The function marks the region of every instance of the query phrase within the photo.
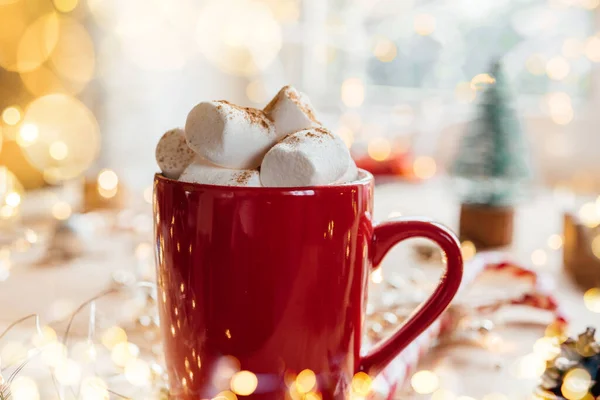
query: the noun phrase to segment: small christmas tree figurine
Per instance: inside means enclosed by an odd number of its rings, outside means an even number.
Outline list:
[[[450,172],[456,179],[457,186],[462,196],[460,231],[462,237],[472,241],[480,247],[486,248],[504,246],[510,244],[512,240],[514,206],[521,195],[526,183],[531,177],[531,167],[524,134],[518,117],[512,104],[510,92],[500,62],[495,62],[491,70],[492,78],[481,94],[477,117],[470,124],[467,131],[460,144],[458,152]]]

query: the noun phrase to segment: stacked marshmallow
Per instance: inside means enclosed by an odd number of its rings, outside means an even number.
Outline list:
[[[337,136],[322,127],[315,116],[314,109],[307,96],[290,86],[285,86],[263,110],[240,107],[225,101],[202,102],[193,108],[188,115],[184,130],[174,129],[164,134],[156,147],[156,160],[163,174],[167,177],[185,182],[219,185],[256,187],[260,186],[279,187],[296,187],[335,184],[349,182],[357,178],[358,172],[345,143]]]

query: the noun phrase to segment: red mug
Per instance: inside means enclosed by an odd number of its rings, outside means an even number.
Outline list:
[[[234,399],[236,394],[253,399],[343,399],[350,398],[354,374],[375,376],[443,312],[457,292],[462,276],[462,259],[459,243],[451,231],[438,224],[417,219],[399,219],[373,226],[373,176],[362,169],[359,180],[348,184],[297,188],[248,188],[184,183],[156,175],[154,182],[154,215],[157,256],[159,307],[170,393],[173,399]],[[388,338],[364,355],[361,350],[369,274],[396,243],[411,237],[424,237],[437,242],[447,256],[446,271],[433,295]]]

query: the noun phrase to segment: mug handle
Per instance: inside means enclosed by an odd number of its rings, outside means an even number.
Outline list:
[[[463,263],[460,244],[454,233],[444,226],[440,224],[419,219],[400,218],[396,220],[383,223],[374,228],[371,251],[372,263],[374,268],[379,265],[388,251],[397,243],[412,237],[423,237],[436,242],[445,253],[447,258],[446,269],[440,280],[439,284],[433,293],[422,305],[418,307],[408,320],[389,337],[376,345],[370,352],[360,359],[359,370],[372,376],[376,375],[438,318],[447,307],[459,289],[463,273]]]

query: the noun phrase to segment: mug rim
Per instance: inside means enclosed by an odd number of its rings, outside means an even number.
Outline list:
[[[269,194],[278,193],[284,193],[299,194],[299,192],[320,191],[334,191],[343,189],[363,187],[371,184],[374,180],[373,174],[363,169],[358,168],[359,179],[349,182],[336,184],[315,186],[278,187],[255,187],[233,186],[185,182],[180,181],[166,177],[160,172],[155,173],[154,178],[155,184],[160,183],[164,185],[180,186],[187,190],[212,190],[236,192],[248,192]]]

